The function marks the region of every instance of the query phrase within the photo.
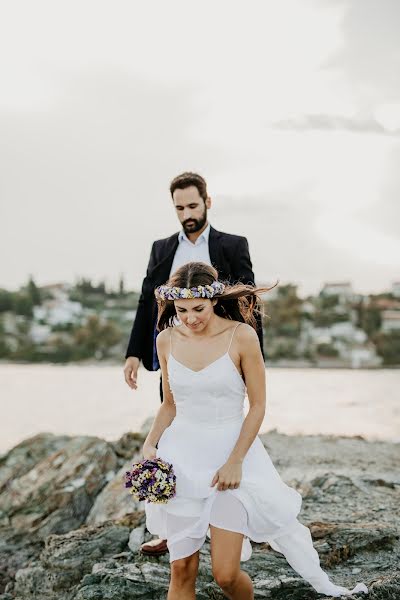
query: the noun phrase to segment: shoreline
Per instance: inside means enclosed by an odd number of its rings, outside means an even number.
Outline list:
[[[334,370],[353,371],[392,371],[400,370],[400,364],[396,365],[374,366],[367,366],[353,367],[349,364],[335,363],[307,363],[304,361],[297,361],[284,360],[277,362],[265,362],[266,369],[287,369],[310,370]],[[112,360],[104,360],[98,361],[94,359],[90,359],[82,361],[56,362],[47,362],[11,361],[0,358],[0,366],[45,366],[49,367],[56,366],[64,367],[69,366],[81,367],[102,366],[119,366],[123,370],[124,358],[120,362]],[[140,369],[144,368],[141,362]]]
[[[324,441],[328,442],[335,441],[359,441],[368,444],[388,444],[400,449],[400,433],[398,438],[389,438],[370,437],[360,434],[351,435],[327,433],[287,433],[276,428],[260,432],[257,434],[266,446],[269,437],[281,436],[290,440],[296,440],[296,444],[307,443],[311,440]],[[44,430],[27,437],[23,437],[19,442],[14,443],[0,452],[0,462],[11,452],[16,448],[29,442],[29,441],[42,436],[58,436],[67,439],[71,439],[82,437],[99,439],[111,444],[115,444],[119,441],[114,437],[104,437],[89,433],[66,433],[55,433]],[[131,431],[124,435],[132,435],[137,439],[144,438],[150,428],[153,418],[145,419],[140,432]]]
[[[5,399],[0,428],[1,452],[18,442],[44,430],[57,434],[82,435],[89,433],[109,440],[117,439],[127,430],[138,431],[145,420],[159,410],[159,372],[150,372],[140,367],[137,390],[130,389],[124,380],[122,365],[104,363],[53,365],[12,364],[0,365],[2,394]],[[267,408],[260,432],[276,430],[289,435],[326,434],[352,436],[360,435],[369,440],[386,440],[397,441],[400,435],[400,419],[398,396],[400,381],[400,370],[390,369],[368,370],[267,368]],[[248,399],[245,399],[245,412],[248,407]]]

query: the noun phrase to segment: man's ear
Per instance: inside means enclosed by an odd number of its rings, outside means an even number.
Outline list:
[[[206,208],[209,209],[211,208],[212,202],[211,197],[207,196],[207,197],[205,201]]]

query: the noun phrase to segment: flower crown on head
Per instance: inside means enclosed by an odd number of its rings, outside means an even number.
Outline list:
[[[196,287],[189,288],[171,287],[166,285],[162,285],[156,288],[155,293],[157,298],[164,300],[191,299],[194,298],[211,298],[218,294],[223,293],[225,286],[222,282],[214,281],[211,285],[200,285]]]

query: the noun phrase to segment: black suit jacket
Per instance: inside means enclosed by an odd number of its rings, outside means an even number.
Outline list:
[[[154,328],[157,317],[157,306],[154,294],[155,287],[164,284],[168,280],[174,257],[178,244],[178,232],[169,237],[155,241],[152,246],[149,263],[147,269],[146,276],[143,281],[138,307],[125,357],[134,356],[140,358],[147,370],[153,370],[153,338]],[[254,277],[247,239],[243,237],[218,231],[210,226],[209,243],[209,252],[212,265],[217,269],[220,281],[240,282],[254,285]],[[263,351],[263,337],[261,319],[257,316],[257,331],[261,347]]]

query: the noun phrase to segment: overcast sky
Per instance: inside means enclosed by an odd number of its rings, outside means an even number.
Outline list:
[[[400,278],[400,5],[399,0],[264,0],[247,2],[218,0],[153,2],[86,0],[1,2],[0,6],[0,132],[1,258],[0,287],[17,288],[32,274],[39,284],[72,280],[81,275],[114,284],[122,273],[129,287],[140,287],[153,241],[179,230],[168,191],[170,179],[184,170],[198,170],[207,180],[213,203],[209,221],[218,229],[248,236],[257,281],[297,282],[302,293],[316,292],[324,281],[351,280],[358,291],[381,291]]]

